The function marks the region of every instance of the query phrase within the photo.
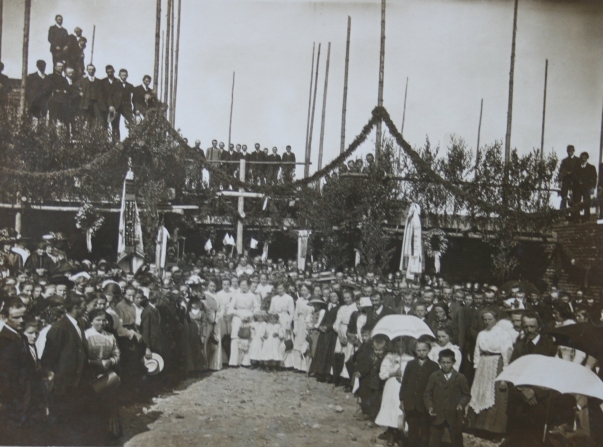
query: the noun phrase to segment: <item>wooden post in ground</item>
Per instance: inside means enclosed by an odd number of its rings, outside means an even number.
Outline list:
[[[22,71],[21,88],[20,97],[19,116],[21,117],[24,115],[26,106],[26,94],[27,80],[28,58],[29,39],[31,11],[31,0],[25,0],[24,17],[23,37],[22,56]]]
[[[158,80],[159,73],[161,38],[161,4],[162,0],[157,0],[156,9],[156,19],[155,42],[154,66],[153,83],[156,95],[158,93],[159,79]]]
[[[173,6],[173,0],[167,0],[166,28],[165,41],[164,75],[163,101],[166,106],[169,106],[168,97],[169,99],[169,82],[170,64],[169,65],[170,58],[169,49],[171,26],[171,22],[170,18],[171,14],[171,10]]]
[[[310,83],[309,98],[307,120],[307,125],[305,147],[305,167],[304,176],[306,177],[308,176],[310,159],[309,160],[308,143],[310,127],[310,121],[312,102],[312,93],[313,83],[314,69],[315,47],[315,43],[313,43],[312,62],[311,68]]]
[[[384,74],[385,37],[386,5],[386,0],[382,0],[381,9],[381,33],[380,46],[379,69],[378,103],[378,106],[383,106],[383,96]],[[378,164],[380,156],[382,132],[382,123],[380,120],[377,124],[376,141],[375,163]]]
[[[95,25],[93,25],[93,31],[91,48],[91,52],[90,65],[94,64],[93,63],[93,59],[95,42]]]
[[[480,139],[481,137],[481,129],[483,110],[483,97],[481,100],[480,107],[480,111],[478,127],[477,141],[476,150],[475,170],[475,174],[477,177],[477,170],[479,162]]]
[[[319,42],[317,58],[314,87],[313,101],[311,115],[309,136],[308,137],[308,145],[306,151],[306,164],[305,168],[304,177],[309,177],[309,170],[311,154],[311,150],[313,129],[315,111],[316,103],[317,89],[320,57],[321,45]]]
[[[346,48],[345,64],[344,81],[343,101],[342,110],[342,119],[341,134],[340,153],[343,153],[345,149],[345,130],[346,124],[347,102],[348,83],[349,63],[350,42],[351,30],[351,18],[349,15],[348,18]]]
[[[178,0],[178,21],[177,19],[176,45],[174,77],[174,87],[172,103],[173,118],[173,126],[175,126],[177,97],[178,75],[179,54],[180,42],[181,18],[181,12],[182,0]]]
[[[513,103],[514,75],[516,44],[517,25],[518,7],[518,0],[515,0],[514,5],[514,12],[513,27],[511,56],[509,82],[508,102],[507,119],[507,126],[506,130],[504,159],[505,163],[505,179],[507,179],[508,171],[508,164],[510,160],[511,144],[512,115]]]
[[[543,101],[542,124],[541,141],[540,152],[540,156],[541,160],[544,160],[544,145],[545,129],[546,107],[547,94],[548,74],[548,59],[546,59],[545,66],[544,92]]]
[[[233,111],[234,97],[235,77],[235,72],[233,72],[232,88],[231,93],[231,97],[230,118],[229,122],[228,141],[228,145],[226,150],[230,150],[231,139],[232,121]]]
[[[322,168],[323,149],[326,112],[327,94],[330,59],[331,42],[328,43],[328,48],[326,64],[325,79],[323,94],[323,101],[321,121],[321,128],[319,146],[318,171]]]

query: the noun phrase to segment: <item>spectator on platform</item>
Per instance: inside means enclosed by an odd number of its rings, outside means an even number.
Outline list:
[[[65,123],[73,123],[78,115],[80,99],[81,85],[75,81],[75,70],[71,67],[67,67],[65,70],[65,79],[68,85],[67,92],[67,102],[65,108],[64,115]]]
[[[115,76],[115,68],[111,65],[106,65],[106,77],[99,82],[101,82],[103,99],[106,111],[106,122],[110,125],[114,141],[119,141],[119,133],[120,115],[118,111],[121,105],[122,99],[122,91],[123,87],[120,82]]]
[[[46,118],[48,111],[48,102],[51,92],[51,83],[45,72],[46,68],[46,62],[42,60],[36,61],[37,71],[27,76],[27,80],[26,97],[30,113],[33,117],[40,118]]]
[[[259,142],[254,144],[255,150],[251,155],[251,160],[255,163],[251,166],[252,178],[254,183],[259,184],[264,183],[263,179],[264,175],[264,167],[263,163],[267,160],[265,154],[261,151]]]
[[[84,73],[85,64],[84,59],[84,50],[86,47],[87,39],[82,36],[82,29],[77,26],[74,30],[74,34],[68,35],[66,59],[67,66],[74,68],[74,76],[76,80],[81,78]]]
[[[8,95],[12,89],[10,85],[9,78],[3,74],[4,67],[4,63],[0,62],[0,112],[7,105],[8,101]]]
[[[294,153],[292,153],[292,149],[290,145],[286,145],[286,152],[282,156],[283,167],[282,170],[283,179],[285,183],[291,183],[293,180],[295,169],[295,164],[286,164],[289,163],[296,163],[296,158]]]
[[[64,63],[61,61],[57,61],[54,66],[54,72],[48,76],[51,88],[51,95],[49,103],[49,114],[51,122],[58,122],[65,123],[65,112],[68,105],[68,92],[69,84],[63,75],[64,67]]]
[[[48,41],[50,44],[50,50],[53,60],[53,65],[60,61],[64,62],[67,58],[68,44],[68,31],[62,26],[63,22],[63,18],[62,15],[56,15],[55,18],[56,23],[49,28],[48,35]]]
[[[280,167],[281,157],[278,153],[277,147],[272,147],[272,153],[268,157],[268,161],[271,162],[269,166],[269,173],[270,171],[269,180],[269,184],[276,184],[278,180],[278,175]]]
[[[574,188],[574,197],[575,203],[584,203],[584,217],[586,221],[590,216],[590,203],[591,197],[594,193],[594,189],[597,182],[597,175],[596,168],[592,165],[588,163],[589,155],[587,152],[582,152],[580,156],[580,161],[576,168],[576,182]]]
[[[568,192],[573,191],[577,169],[580,160],[575,155],[575,149],[573,145],[567,145],[567,152],[568,156],[562,160],[559,169],[558,180],[561,185],[561,189],[560,193],[561,199],[560,209],[565,209],[569,203]]]
[[[143,76],[142,84],[134,88],[132,94],[132,101],[134,106],[134,110],[137,117],[145,117],[149,109],[157,107],[157,100],[154,91],[150,87],[152,79],[148,74]]]
[[[102,124],[106,109],[104,102],[103,87],[100,80],[95,77],[96,69],[93,64],[87,65],[87,75],[79,81],[81,88],[81,99],[80,108],[86,121],[90,123]]]
[[[127,82],[128,72],[126,69],[119,69],[119,81],[117,84],[117,89],[121,92],[119,101],[116,108],[117,115],[116,118],[116,126],[119,134],[119,128],[122,115],[128,124],[133,123],[133,114],[132,97],[134,88],[133,85]]]
[[[195,139],[195,144],[193,148],[200,156],[200,157],[204,159],[205,157],[205,155],[203,150],[201,147],[201,141],[197,139],[196,141]]]

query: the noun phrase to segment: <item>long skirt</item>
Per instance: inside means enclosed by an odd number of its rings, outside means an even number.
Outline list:
[[[488,431],[492,433],[500,434],[505,433],[507,424],[507,415],[508,391],[500,391],[498,383],[495,382],[488,386],[494,387],[495,397],[495,401],[494,405],[477,413],[470,406],[469,417],[470,427],[474,429]],[[502,357],[498,357],[497,375],[502,372],[503,366],[503,362]],[[480,366],[478,365],[474,387],[478,380]]]
[[[375,424],[386,427],[398,428],[403,413],[400,409],[400,401],[399,396],[401,384],[396,377],[390,377],[385,383],[381,403],[380,410],[375,421]]]
[[[213,330],[208,336],[206,342],[206,349],[208,360],[208,368],[211,370],[217,371],[222,369],[223,361],[222,334],[220,328],[220,322],[213,325]]]
[[[318,340],[316,349],[310,369],[310,372],[318,375],[329,375],[334,362],[334,355],[335,347],[338,337],[336,332],[332,330],[329,330],[324,333],[320,333]]]

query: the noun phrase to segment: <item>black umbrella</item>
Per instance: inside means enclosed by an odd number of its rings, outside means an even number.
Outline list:
[[[595,326],[587,322],[568,325],[547,331],[550,335],[554,336],[557,343],[561,345],[582,351],[599,360],[603,358],[603,328]]]

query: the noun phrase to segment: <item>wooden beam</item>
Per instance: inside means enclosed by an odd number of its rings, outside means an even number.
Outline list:
[[[230,197],[234,197],[255,198],[262,198],[266,196],[262,193],[246,192],[228,191],[219,191],[215,194],[219,196]]]
[[[177,96],[178,78],[179,56],[180,43],[181,19],[181,14],[182,0],[178,0],[178,17],[177,22],[176,43],[175,58],[174,81],[174,85],[173,98],[172,100],[173,104],[172,108],[173,112],[173,122],[172,124],[175,128],[176,112]]]
[[[545,64],[545,68],[544,91],[543,100],[542,123],[541,140],[540,153],[540,157],[542,161],[544,158],[544,143],[545,131],[546,109],[547,92],[548,76],[548,59],[546,59]]]
[[[351,18],[352,17],[348,16],[346,48],[344,80],[342,112],[341,140],[340,145],[340,153],[343,153],[345,149],[345,133],[346,125],[347,103],[348,84],[349,64],[350,43],[351,31]]]
[[[24,17],[23,37],[22,56],[22,71],[21,88],[20,97],[19,116],[23,116],[26,108],[26,96],[28,61],[29,37],[30,29],[31,7],[31,0],[25,0]]]
[[[2,58],[2,45],[3,27],[3,0],[0,0],[0,61]]]
[[[308,137],[308,144],[306,150],[306,157],[307,163],[305,169],[304,176],[305,178],[309,176],[309,161],[311,157],[311,151],[313,128],[314,120],[316,103],[317,89],[320,57],[321,45],[319,42],[318,50],[316,67],[314,87],[313,101],[311,115],[310,125],[310,129]]]
[[[475,175],[477,175],[477,169],[479,162],[479,153],[480,147],[481,129],[482,122],[483,106],[483,97],[481,100],[480,107],[480,111],[478,127],[477,141],[476,150],[475,169],[476,169]]]
[[[233,72],[232,86],[231,93],[231,98],[230,117],[229,121],[228,140],[228,145],[226,151],[230,150],[231,140],[232,121],[233,111],[234,98],[235,76],[235,72]]]
[[[153,80],[154,89],[156,94],[158,94],[159,78],[159,73],[161,38],[161,6],[162,0],[157,0],[156,9],[156,19],[155,42],[154,69]]]
[[[308,165],[309,163],[308,146],[308,142],[310,126],[310,121],[312,102],[312,93],[313,83],[314,69],[315,47],[315,43],[313,43],[312,61],[311,68],[310,82],[309,99],[308,105],[307,124],[306,134],[305,149],[305,164]]]
[[[381,5],[381,33],[380,46],[379,69],[378,101],[378,106],[383,106],[384,69],[385,43],[386,8],[386,0],[382,0]],[[375,163],[378,164],[380,156],[382,132],[382,123],[380,120],[377,124],[376,141]]]
[[[165,41],[164,72],[163,100],[165,105],[169,106],[168,98],[169,96],[169,76],[170,70],[169,59],[170,61],[169,49],[171,26],[171,22],[170,18],[171,10],[173,6],[173,0],[167,0],[166,28]]]
[[[516,50],[517,19],[518,13],[518,0],[515,0],[514,5],[514,15],[513,24],[512,43],[511,56],[509,80],[508,102],[507,117],[507,125],[505,139],[505,150],[504,155],[505,165],[508,165],[510,160],[511,144],[512,117],[513,106],[514,74]],[[505,167],[505,171],[509,170]],[[505,178],[508,174],[508,172],[505,175]]]
[[[95,43],[95,25],[93,25],[93,32],[92,37],[91,52],[90,65],[94,64],[93,63],[93,59]]]
[[[170,47],[170,69],[169,92],[169,101],[168,105],[169,109],[169,120],[172,126],[174,126],[173,118],[174,118],[173,112],[174,112],[173,104],[174,94],[174,73],[175,51],[174,47],[175,41],[175,1],[177,0],[172,0],[171,14],[170,17],[171,24]]]
[[[319,146],[318,171],[322,168],[323,149],[324,143],[324,134],[325,128],[326,108],[327,98],[328,80],[329,72],[330,58],[331,42],[328,43],[328,48],[326,64],[325,79],[323,94],[323,101],[321,121],[321,128]]]

